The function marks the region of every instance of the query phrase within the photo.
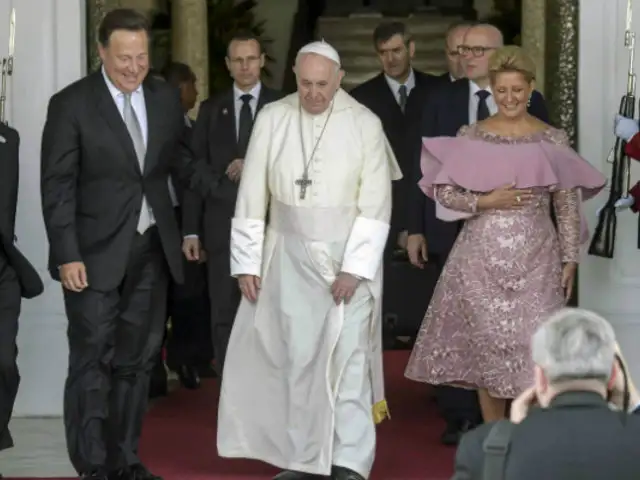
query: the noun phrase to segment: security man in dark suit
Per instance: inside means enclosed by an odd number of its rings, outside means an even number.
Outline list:
[[[19,178],[19,146],[20,140],[18,131],[0,122],[0,164],[2,171],[0,178],[0,451],[13,447],[13,440],[9,430],[9,424],[20,381],[17,362],[17,344],[18,322],[21,305],[21,298],[34,298],[43,292],[43,285],[38,273],[17,248],[15,231]]]
[[[69,364],[63,409],[70,460],[82,478],[100,480],[156,480],[160,478],[150,473],[138,458],[138,445],[147,404],[150,373],[164,335],[164,322],[157,309],[164,310],[169,272],[178,283],[183,281],[181,237],[169,191],[168,175],[207,196],[218,184],[205,162],[194,161],[184,140],[184,114],[177,91],[162,81],[149,77],[149,24],[145,15],[130,9],[115,9],[106,14],[98,30],[98,47],[103,67],[55,94],[50,101],[42,139],[41,162],[41,193],[45,225],[50,246],[49,267],[53,279],[61,281],[68,320]]]
[[[169,370],[177,373],[181,385],[189,389],[199,389],[201,377],[216,377],[211,365],[213,354],[210,329],[210,312],[208,296],[206,267],[203,263],[207,258],[203,255],[199,262],[188,262],[184,258],[184,283],[169,281],[166,316],[169,321],[165,339],[166,355],[166,364]],[[180,93],[181,102],[185,116],[185,135],[190,143],[193,127],[193,123],[187,113],[195,107],[198,94],[195,75],[190,66],[180,62],[171,62],[157,75]],[[149,398],[166,395],[168,391],[164,355],[159,351],[152,375]],[[184,200],[184,189],[181,184],[170,179],[169,189],[178,222],[182,226],[182,204]]]
[[[379,74],[349,92],[352,96],[376,114],[382,122],[385,133],[389,141],[403,173],[403,180],[395,181],[393,187],[393,208],[387,252],[406,247],[407,225],[406,207],[408,183],[405,179],[409,178],[412,167],[412,149],[407,143],[407,130],[419,123],[423,101],[423,93],[433,89],[439,82],[435,77],[413,68],[411,62],[415,55],[416,45],[409,31],[404,23],[396,21],[380,23],[373,32],[373,44],[383,69]]]
[[[206,251],[207,261],[209,297],[211,306],[211,325],[214,348],[215,367],[218,375],[222,374],[230,333],[241,296],[237,283],[230,275],[230,244],[231,222],[234,212],[239,182],[242,174],[244,158],[256,115],[264,105],[281,98],[282,94],[263,85],[260,76],[265,63],[265,54],[258,38],[249,32],[240,32],[233,37],[228,46],[226,65],[234,81],[232,88],[215,95],[201,104],[193,132],[191,146],[196,158],[206,160],[218,179],[218,185],[214,194],[205,200],[195,192],[186,191],[183,206],[183,251],[188,261],[199,262],[202,248]]]
[[[422,137],[456,136],[462,126],[472,124],[496,113],[497,107],[491,93],[488,69],[489,58],[492,51],[503,45],[502,35],[494,26],[479,24],[466,30],[464,44],[459,47],[467,77],[450,83],[444,83],[437,89],[429,93],[424,103],[420,133],[411,142],[414,148],[413,165],[409,191],[409,232],[407,248],[411,263],[419,268],[424,268],[427,261],[441,270],[453,246],[461,227],[462,222],[443,222],[436,217],[434,201],[425,196],[417,185],[421,178],[420,157],[422,146]],[[450,445],[456,444],[461,434],[482,422],[476,391],[446,386],[436,387],[437,401],[448,426],[442,436],[442,443]],[[548,114],[542,95],[534,90],[528,112],[543,121],[548,122]]]
[[[513,402],[511,419],[483,425],[463,436],[457,451],[453,480],[606,480],[636,480],[640,474],[640,397],[632,382],[627,378],[623,360],[615,357],[617,347],[613,330],[609,323],[595,313],[579,309],[563,309],[539,328],[532,340],[532,354],[535,365],[535,385]],[[619,410],[610,409],[607,397]],[[624,401],[627,391],[629,401]]]
[[[416,335],[420,324],[420,313],[426,309],[428,298],[425,294],[425,288],[434,283],[432,278],[413,268],[407,262],[406,248],[408,215],[407,202],[413,151],[407,140],[407,131],[418,128],[425,93],[435,88],[440,83],[438,78],[415,69],[412,64],[416,49],[415,43],[405,24],[397,21],[386,21],[379,24],[373,32],[373,47],[382,67],[382,72],[349,92],[353,97],[372,111],[380,118],[385,132],[403,173],[403,178],[392,183],[393,205],[391,223],[384,256],[384,289],[383,294],[384,340],[385,349],[407,346],[399,339],[405,337],[411,338]]]

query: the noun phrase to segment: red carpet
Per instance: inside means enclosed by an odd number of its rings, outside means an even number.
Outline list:
[[[257,462],[221,459],[216,455],[216,407],[213,402],[217,395],[217,384],[211,381],[197,391],[180,390],[172,393],[168,398],[159,402],[150,412],[146,423],[142,441],[142,457],[151,470],[169,480],[270,480],[277,470]],[[429,399],[427,387],[404,379],[403,372],[408,356],[406,351],[385,352],[387,394],[392,418],[379,425],[377,455],[371,480],[444,480],[450,478],[452,471],[454,449],[440,445],[438,439],[444,425],[438,417],[433,404]]]

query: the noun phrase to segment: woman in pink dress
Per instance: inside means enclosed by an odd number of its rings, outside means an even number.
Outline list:
[[[437,216],[444,221],[466,220],[439,279],[405,372],[407,378],[426,383],[476,389],[485,422],[504,418],[506,400],[514,398],[529,386],[534,374],[529,348],[531,335],[550,313],[564,306],[572,290],[581,245],[588,237],[581,211],[581,202],[597,194],[605,184],[605,177],[570,148],[567,135],[527,114],[527,104],[534,87],[535,69],[533,61],[518,47],[508,46],[495,52],[490,60],[491,88],[498,107],[497,114],[473,126],[462,128],[457,137],[423,139],[421,189],[436,201]],[[552,205],[557,221],[555,227],[550,214]]]

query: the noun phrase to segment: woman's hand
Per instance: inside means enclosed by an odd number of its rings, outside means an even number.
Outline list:
[[[533,193],[531,189],[514,189],[515,183],[509,184],[494,190],[491,193],[481,196],[478,201],[478,210],[501,209],[514,209],[521,208],[530,204],[533,197]]]
[[[572,295],[576,272],[577,268],[577,263],[569,262],[564,265],[562,272],[562,278],[561,285],[565,292],[565,301],[568,302]]]

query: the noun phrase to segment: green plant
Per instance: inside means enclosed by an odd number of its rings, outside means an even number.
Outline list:
[[[264,37],[264,21],[257,19],[253,10],[257,4],[257,0],[208,0],[209,61],[209,81],[211,94],[218,92],[231,86],[232,80],[226,67],[225,61],[228,43],[235,34],[240,31],[249,31],[259,38],[266,53],[267,64],[273,60],[268,54],[268,48],[272,40]],[[267,65],[262,72],[267,77],[271,76]]]

